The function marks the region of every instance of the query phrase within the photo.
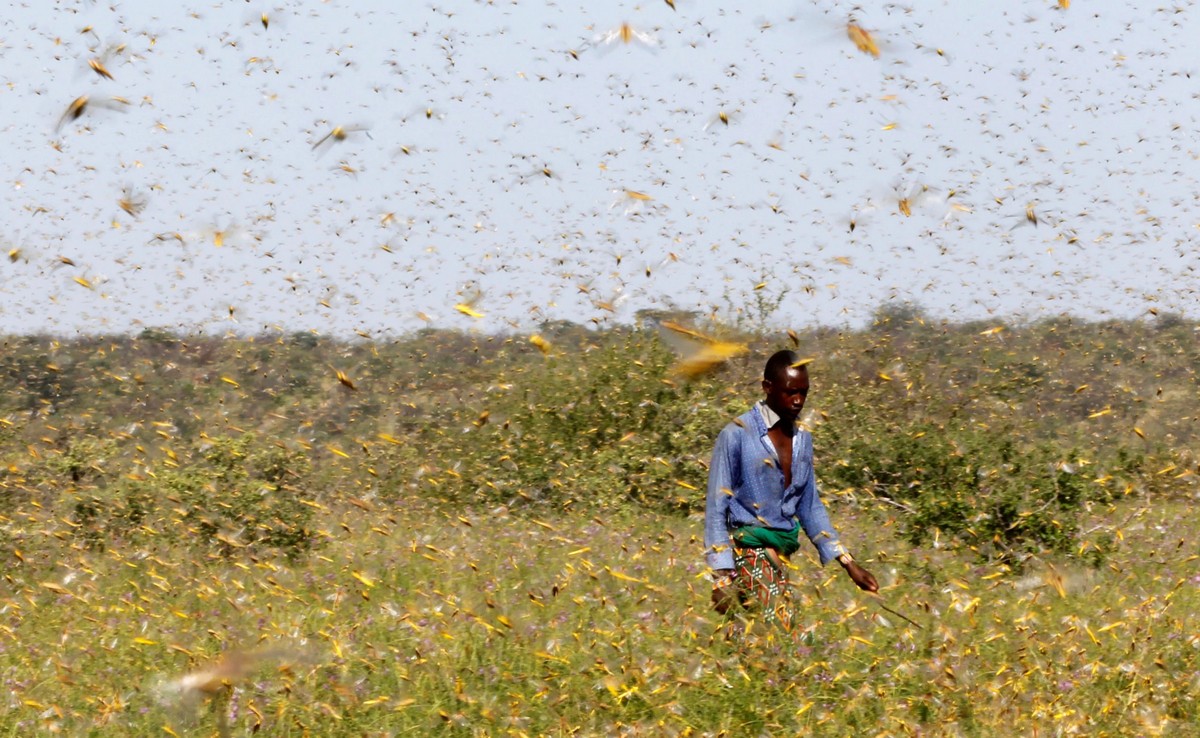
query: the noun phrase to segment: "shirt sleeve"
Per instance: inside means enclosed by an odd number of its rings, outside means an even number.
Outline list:
[[[710,463],[708,479],[705,522],[705,549],[708,566],[713,570],[734,569],[734,559],[730,543],[727,519],[729,502],[740,476],[739,428],[731,425],[724,429],[718,437]]]
[[[798,508],[798,516],[800,524],[809,539],[817,549],[822,567],[846,551],[839,540],[837,532],[832,525],[816,484],[814,466],[809,463],[809,471],[802,490]]]

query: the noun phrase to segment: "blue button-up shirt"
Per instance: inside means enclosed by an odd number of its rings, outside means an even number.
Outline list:
[[[846,551],[840,543],[818,491],[813,466],[812,436],[808,431],[796,430],[792,446],[791,484],[785,489],[783,473],[776,450],[768,435],[767,418],[776,416],[761,402],[722,430],[715,445],[709,470],[705,527],[705,542],[708,565],[713,570],[734,568],[733,553],[730,547],[730,530],[741,526],[761,526],[781,530],[791,530],[798,523],[817,549],[822,566]]]

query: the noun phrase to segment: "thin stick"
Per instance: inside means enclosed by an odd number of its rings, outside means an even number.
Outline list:
[[[763,549],[768,561],[775,570],[785,578],[785,584],[793,589],[797,588],[795,584],[786,581],[787,576],[784,566],[777,553],[772,549],[768,547]],[[925,627],[903,614],[883,603],[880,595],[876,592],[870,592],[873,598],[882,609],[900,618],[919,629],[924,630]]]
[[[924,629],[924,627],[918,623],[894,609],[883,603],[880,597],[877,593],[872,593],[877,604],[886,611],[904,620],[919,629]]]

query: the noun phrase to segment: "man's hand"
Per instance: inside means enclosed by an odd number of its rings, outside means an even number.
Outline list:
[[[721,615],[725,615],[734,605],[737,601],[736,587],[733,581],[734,570],[718,570],[713,572],[716,582],[712,591],[712,601],[714,609]]]
[[[879,586],[873,575],[851,558],[846,561],[840,562],[850,577],[861,590],[874,593],[878,591]]]

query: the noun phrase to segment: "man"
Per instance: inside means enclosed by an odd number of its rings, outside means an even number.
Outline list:
[[[801,529],[817,549],[822,565],[836,559],[859,588],[874,593],[879,587],[873,575],[857,563],[840,542],[818,493],[814,474],[811,434],[796,427],[809,390],[808,369],[791,350],[772,354],[765,367],[762,385],[766,397],[722,430],[716,442],[709,471],[705,532],[706,557],[714,575],[713,604],[718,613],[727,614],[736,602],[761,612],[764,620],[791,632],[795,622],[784,559],[798,549]]]

